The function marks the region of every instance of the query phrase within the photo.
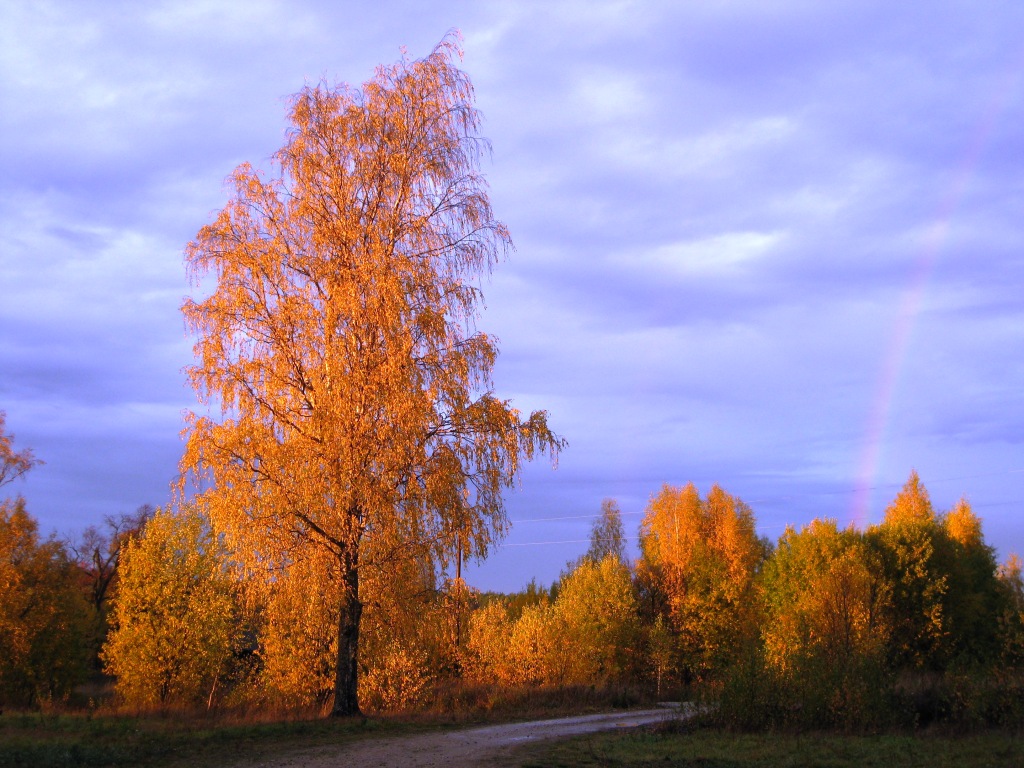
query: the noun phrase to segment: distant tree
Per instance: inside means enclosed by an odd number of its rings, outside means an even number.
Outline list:
[[[538,583],[535,578],[531,579],[522,590],[510,593],[481,593],[480,598],[481,604],[498,601],[504,604],[507,608],[509,615],[512,619],[517,619],[524,609],[533,605],[551,603],[557,598],[558,586],[557,582],[548,588]]]
[[[584,558],[591,562],[600,563],[609,555],[614,557],[622,563],[626,563],[625,537],[619,505],[615,499],[606,498],[602,501],[600,517],[594,522],[590,535],[590,546]]]
[[[1021,559],[1016,554],[1012,554],[1005,563],[999,567],[997,577],[1003,597],[1001,614],[998,618],[1000,643],[1000,662],[1015,667],[1024,666],[1024,576]]]
[[[942,670],[955,661],[977,664],[990,662],[999,653],[998,616],[1002,614],[1004,591],[999,585],[994,551],[985,544],[980,521],[964,498],[948,513],[940,515],[935,512],[927,491],[916,472],[911,473],[906,483],[886,510],[882,523],[869,530],[868,535],[882,555],[881,563],[893,593],[889,613],[892,663],[897,667]]]
[[[146,504],[137,508],[134,513],[127,513],[116,516],[108,515],[105,519],[102,527],[90,525],[76,538],[67,540],[67,548],[82,577],[88,600],[98,614],[105,612],[115,584],[121,552],[128,540],[139,536],[145,524],[155,511],[151,505]]]
[[[869,534],[883,553],[884,572],[891,586],[892,596],[889,616],[893,661],[898,668],[908,666],[922,668],[942,665],[943,640],[947,632],[946,595],[949,586],[947,569],[942,558],[942,529],[927,492],[916,472],[912,471],[906,483],[886,510],[881,524],[869,530]]]
[[[465,677],[472,682],[496,684],[506,686],[562,684],[565,661],[565,648],[561,646],[553,605],[546,600],[523,606],[517,618],[512,618],[504,602],[496,600],[484,605],[471,614],[464,658]]]
[[[928,492],[920,478],[916,470],[911,470],[907,480],[891,503],[886,508],[883,515],[883,524],[893,527],[918,524],[931,525],[937,522],[937,517]]]
[[[715,485],[703,501],[692,483],[681,489],[665,485],[650,501],[640,529],[641,558],[637,565],[638,577],[647,601],[656,614],[662,613],[677,639],[680,669],[686,677],[705,677],[728,666],[756,626],[755,578],[767,552],[766,544],[757,536],[753,514],[747,505]]]
[[[61,543],[52,537],[40,541],[37,522],[26,512],[24,499],[19,498],[13,501],[0,501],[0,702],[17,705],[31,705],[64,698],[84,676],[86,658],[83,648],[88,619],[87,608],[75,581],[74,570]]]
[[[561,640],[558,644],[563,668],[560,682],[575,684],[591,684],[623,679],[631,673],[639,662],[636,651],[640,640],[637,608],[630,570],[615,553],[610,552],[600,561],[585,559],[562,584],[554,608]]]
[[[317,546],[334,559],[333,614],[338,619],[333,714],[358,713],[359,636],[363,605],[359,575],[372,560],[421,555],[426,547],[439,562],[482,556],[507,525],[502,494],[517,478],[521,462],[541,451],[557,453],[564,443],[549,430],[544,411],[526,417],[490,392],[490,374],[498,351],[493,339],[474,330],[481,294],[476,282],[511,244],[506,228],[494,218],[477,165],[486,144],[477,134],[479,120],[469,80],[452,62],[461,52],[449,38],[424,59],[381,68],[361,90],[323,85],[305,88],[292,100],[288,141],[274,157],[275,174],[267,179],[245,164],[234,171],[232,200],[186,249],[186,262],[196,284],[212,273],[213,291],[206,299],[187,300],[182,308],[188,328],[198,335],[190,377],[201,399],[220,411],[220,419],[190,415],[182,471],[200,476],[211,518],[239,556],[283,579],[294,547]]]
[[[888,629],[885,623],[889,595],[873,551],[866,544],[863,534],[851,529],[840,531],[833,520],[815,520],[799,532],[788,527],[764,568],[762,583],[766,613],[763,635],[769,660],[781,670],[798,669],[803,658],[818,657],[824,665],[845,674],[856,673],[863,662],[880,663],[884,657]]]
[[[133,513],[106,517],[102,527],[90,525],[78,536],[67,539],[65,545],[78,574],[78,581],[92,612],[92,627],[88,643],[93,666],[98,669],[100,665],[99,653],[109,629],[108,615],[111,598],[116,589],[120,556],[125,543],[132,537],[137,537],[154,510],[151,505],[142,505]]]
[[[18,452],[14,452],[13,445],[14,435],[5,433],[6,413],[0,409],[0,487],[12,482],[23,475],[33,467],[44,462],[35,458],[33,451],[28,447]]]
[[[993,548],[987,545],[984,539],[981,520],[977,517],[966,499],[961,499],[952,510],[941,517],[941,524],[946,540],[943,545],[948,587],[946,594],[946,641],[950,658],[973,664],[993,663],[1000,654],[999,619],[1004,613],[1006,595],[1000,584],[998,576],[999,569]]]
[[[108,673],[116,677],[116,690],[129,705],[142,708],[161,708],[171,705],[192,705],[202,702],[212,705],[217,686],[227,671],[237,637],[235,586],[228,574],[225,556],[203,515],[194,507],[186,507],[177,512],[157,510],[147,522],[139,539],[129,539],[121,553],[120,586],[114,600],[111,632],[102,654]]]

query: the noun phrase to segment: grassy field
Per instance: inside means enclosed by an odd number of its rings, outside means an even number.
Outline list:
[[[240,724],[201,718],[88,716],[82,714],[0,714],[0,768],[27,766],[42,768],[98,768],[102,766],[139,766],[143,768],[205,768],[264,760],[278,754],[365,738],[381,738],[456,726],[449,718],[344,720],[316,719]],[[598,734],[564,741],[529,744],[519,753],[517,762],[526,768],[643,768],[682,766],[689,768],[919,768],[1024,768],[1024,736],[1006,732],[992,732],[955,737],[931,734],[862,736],[827,734],[734,734],[708,729],[695,729],[689,732],[638,732]],[[520,719],[499,717],[488,720]]]
[[[550,692],[525,690],[461,691],[466,700],[449,700],[443,709],[411,716],[336,720],[313,716],[303,719],[240,723],[237,718],[192,716],[179,714],[135,716],[81,713],[10,713],[0,714],[0,768],[15,766],[38,768],[97,768],[108,766],[139,766],[143,768],[219,768],[246,758],[256,762],[276,754],[346,742],[354,739],[393,736],[441,728],[572,715],[606,710],[614,705],[637,704],[627,692],[596,692],[591,689],[568,689]]]
[[[143,768],[203,768],[235,763],[244,755],[256,761],[281,752],[345,742],[352,739],[408,733],[430,725],[382,720],[298,720],[286,722],[234,724],[194,718],[98,716],[30,713],[0,715],[0,768],[27,766],[42,768],[98,768],[102,766],[139,766]]]
[[[734,734],[710,730],[698,730],[688,733],[607,733],[523,748],[520,762],[526,768],[671,768],[970,768],[1019,768],[1024,765],[1024,737],[1007,733],[987,733],[954,737],[924,734],[912,735],[853,736],[825,734],[791,735],[769,734]]]

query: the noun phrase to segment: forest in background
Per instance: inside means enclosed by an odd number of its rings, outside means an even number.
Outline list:
[[[545,691],[597,690],[625,700],[684,697],[714,704],[716,718],[732,726],[873,728],[946,722],[972,726],[1020,724],[1024,712],[1024,582],[1018,557],[999,565],[967,500],[938,513],[915,472],[875,525],[862,530],[821,519],[786,531],[774,542],[758,536],[753,510],[722,488],[663,487],[651,497],[639,528],[640,558],[631,563],[625,555],[625,534],[617,502],[606,499],[591,531],[590,546],[548,589],[532,583],[518,594],[481,593],[422,559],[410,558],[364,580],[364,620],[359,662],[359,705],[373,714],[488,708],[498,699]],[[278,583],[253,578],[216,536],[198,504],[173,510],[144,507],[64,540],[41,536],[21,497],[0,501],[0,700],[5,708],[99,707],[108,712],[216,712],[295,714],[330,711],[337,654],[337,603],[328,592],[330,561],[311,557]],[[28,470],[35,461],[30,451],[15,453],[1,426],[5,483]]]

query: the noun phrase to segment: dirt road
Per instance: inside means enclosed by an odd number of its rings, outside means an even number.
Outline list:
[[[511,753],[526,742],[565,737],[605,730],[637,727],[656,723],[678,714],[678,710],[670,706],[654,709],[640,710],[469,728],[452,731],[362,740],[335,747],[324,747],[292,753],[259,764],[253,768],[343,768],[349,766],[364,768],[457,768],[477,766],[507,766],[516,765]]]

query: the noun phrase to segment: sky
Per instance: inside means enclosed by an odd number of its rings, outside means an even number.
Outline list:
[[[47,462],[6,490],[22,494],[42,529],[67,536],[110,516],[168,502],[182,448],[182,413],[197,404],[182,370],[194,359],[179,309],[188,294],[182,249],[227,201],[225,178],[243,161],[265,168],[284,139],[288,95],[322,80],[360,85],[382,64],[426,55],[449,30],[458,29],[492,155],[483,165],[496,215],[509,226],[516,249],[483,285],[486,303],[478,328],[501,339],[494,391],[524,411],[543,409],[568,444],[555,470],[545,459],[528,466],[506,503],[513,530],[487,560],[467,572],[471,585],[513,591],[533,578],[547,585],[582,551],[603,498],[618,499],[627,533],[634,538],[646,503],[665,484],[719,485],[751,504],[761,533],[771,539],[818,516],[861,526],[876,522],[914,468],[940,511],[966,495],[1000,559],[1024,549],[1024,6],[1017,2],[674,2],[334,2],[330,0],[170,2],[0,0],[0,403],[17,443]]]

